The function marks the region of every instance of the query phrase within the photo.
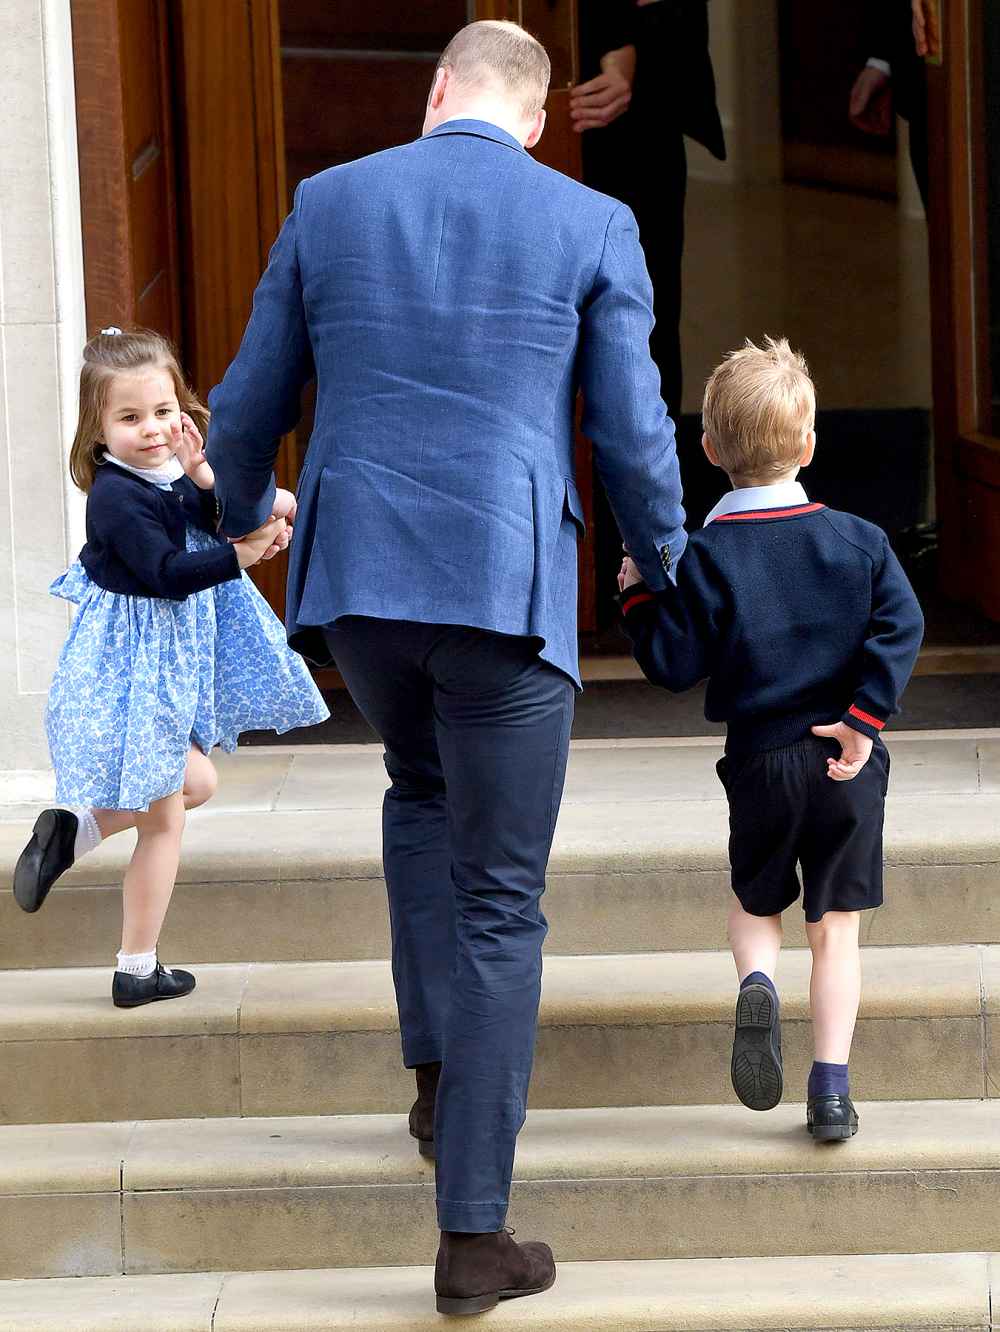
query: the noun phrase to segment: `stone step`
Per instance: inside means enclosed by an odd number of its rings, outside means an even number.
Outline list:
[[[860,1331],[864,1329],[899,1329],[905,1332],[991,1332],[991,1310],[1000,1300],[1000,1277],[995,1254],[969,1253],[749,1260],[718,1259],[689,1261],[562,1263],[555,1288],[541,1296],[501,1304],[484,1322],[491,1332],[749,1332]],[[424,1267],[346,1269],[0,1282],[0,1324],[6,1332],[185,1332],[439,1332],[445,1323],[434,1311],[431,1268]]]
[[[216,803],[190,817],[179,881],[162,944],[164,956],[195,962],[358,960],[388,957],[388,926],[380,859],[380,805],[385,778],[378,747],[314,747],[300,751],[246,750],[220,759],[222,785]],[[554,846],[546,904],[550,954],[618,953],[724,947],[728,893],[726,805],[713,767],[721,749],[715,738],[702,742],[578,742],[573,746],[565,799]],[[867,941],[880,944],[1000,943],[1000,740],[995,733],[958,733],[935,737],[897,733],[892,738],[893,778],[886,833],[886,906],[864,918]],[[21,914],[8,891],[0,893],[0,968],[104,965],[113,957],[120,931],[120,882],[132,839],[114,839],[66,875],[38,917]],[[0,883],[7,882],[29,833],[34,807],[9,807],[0,825]],[[803,942],[800,911],[789,911],[789,942]]]
[[[521,1236],[543,1236],[564,1261],[974,1251],[998,1245],[997,1197],[1000,1189],[1000,1117],[993,1102],[862,1103],[860,1134],[848,1144],[815,1145],[804,1129],[804,1105],[785,1104],[765,1117],[737,1107],[652,1107],[532,1112],[519,1142],[509,1220]],[[0,1130],[0,1277],[49,1277],[305,1267],[398,1266],[426,1261],[436,1244],[433,1165],[419,1157],[402,1116],[357,1116],[16,1127]]]
[[[217,965],[198,968],[199,989],[185,999],[124,1012],[111,1007],[108,969],[0,972],[0,1123],[32,1123],[196,1116],[374,1113],[402,1111],[412,1099],[412,1077],[401,1069],[396,1014],[388,962]],[[731,1102],[729,1066],[735,978],[731,958],[721,953],[664,953],[550,958],[547,963],[531,1103],[538,1108]],[[856,1089],[868,1100],[995,1096],[1000,1080],[1000,946],[865,948],[865,994],[851,1063]],[[786,949],[777,978],[783,994],[786,1085],[791,1096],[804,1087],[811,1056],[808,998],[809,954]]]

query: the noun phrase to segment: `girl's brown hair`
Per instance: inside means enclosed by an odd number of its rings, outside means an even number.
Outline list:
[[[159,333],[145,328],[136,328],[119,333],[99,333],[90,339],[84,349],[81,375],[78,425],[70,454],[70,473],[75,484],[86,493],[91,489],[106,446],[103,440],[102,414],[107,402],[110,383],[114,375],[152,367],[165,370],[171,375],[180,409],[190,415],[203,435],[207,432],[209,413],[185,380],[173,345]]]

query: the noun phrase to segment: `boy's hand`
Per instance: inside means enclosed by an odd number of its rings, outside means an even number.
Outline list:
[[[821,737],[834,739],[840,743],[842,752],[840,759],[828,758],[828,776],[837,781],[846,781],[851,780],[858,775],[870,757],[873,747],[873,740],[841,722],[833,724],[812,727],[812,733]]]
[[[214,484],[214,474],[206,459],[203,438],[194,421],[187,413],[181,412],[179,422],[172,421],[170,427],[172,447],[186,474],[202,489],[211,489]]]
[[[618,584],[620,592],[624,592],[629,587],[643,581],[642,576],[630,556],[626,555],[618,575]]]

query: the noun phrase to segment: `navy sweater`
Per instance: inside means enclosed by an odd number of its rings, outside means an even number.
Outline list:
[[[655,593],[637,583],[619,598],[636,657],[649,680],[679,693],[707,677],[706,718],[727,724],[727,752],[745,752],[791,744],[807,736],[812,725],[841,721],[874,739],[897,709],[923,639],[923,616],[912,589],[882,530],[862,519],[817,504],[725,515],[692,536],[678,570],[677,583]]]
[[[92,582],[107,590],[121,594],[181,600],[194,593],[241,576],[241,572],[234,547],[222,538],[212,550],[186,552],[186,529],[189,523],[215,536],[217,509],[214,491],[202,491],[185,475],[167,491],[108,462],[99,468],[88,498],[86,514],[87,541],[79,558]]]

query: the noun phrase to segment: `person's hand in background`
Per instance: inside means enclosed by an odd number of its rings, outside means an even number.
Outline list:
[[[937,58],[941,52],[941,44],[937,0],[912,0],[912,23],[915,46],[918,56]]]
[[[608,53],[601,60],[602,74],[571,90],[570,109],[572,127],[577,134],[590,129],[605,127],[625,113],[631,101],[636,64],[636,48],[630,45]]]
[[[885,136],[889,133],[892,125],[892,82],[890,76],[874,66],[867,66],[859,74],[852,88],[849,104],[849,117],[855,127],[869,134]]]

